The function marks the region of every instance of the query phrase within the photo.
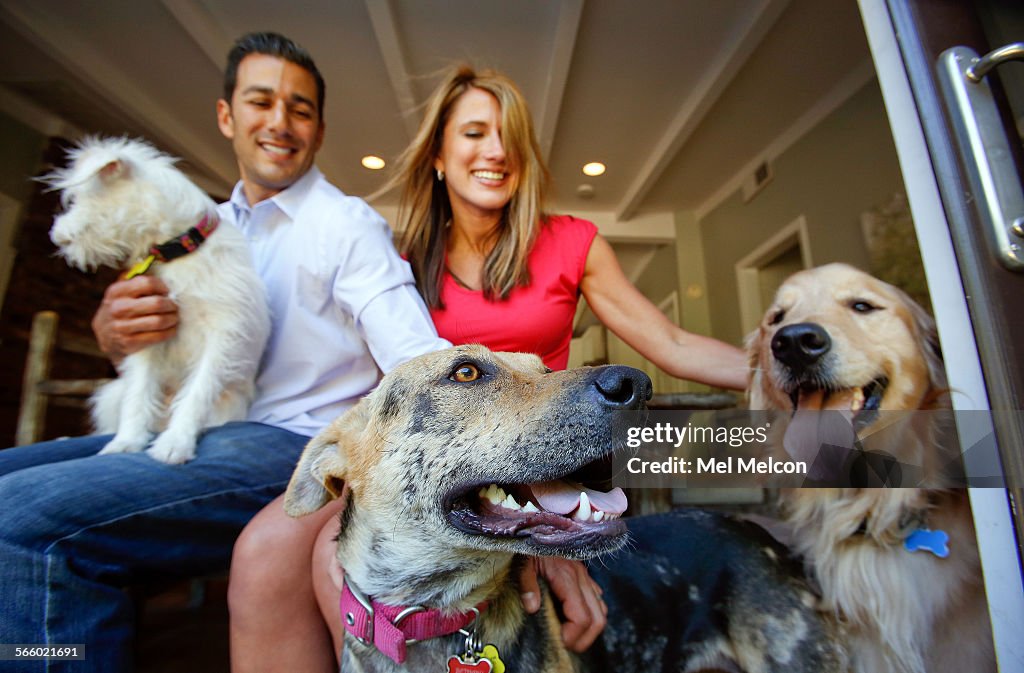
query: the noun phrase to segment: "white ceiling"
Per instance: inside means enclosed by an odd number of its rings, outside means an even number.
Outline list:
[[[519,83],[531,106],[541,144],[547,151],[555,183],[554,211],[592,214],[610,241],[633,244],[618,249],[625,267],[649,257],[637,243],[660,244],[674,236],[667,213],[688,210],[700,214],[736,187],[757,163],[776,154],[873,76],[856,0],[201,0],[0,0],[0,109],[50,133],[96,132],[141,135],[181,158],[200,183],[216,195],[226,195],[237,176],[231,149],[215,127],[214,102],[219,95],[224,58],[235,36],[252,30],[274,30],[292,37],[312,52],[327,81],[326,139],[317,163],[346,192],[367,195],[387,176],[361,168],[358,159],[369,153],[392,160],[412,137],[421,104],[442,67],[458,61],[499,68]],[[609,165],[606,175],[588,179],[579,168],[595,159]],[[584,182],[593,186],[593,198],[583,199],[575,191]]]

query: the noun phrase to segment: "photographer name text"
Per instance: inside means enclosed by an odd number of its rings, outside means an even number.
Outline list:
[[[807,474],[807,464],[802,461],[788,461],[771,458],[746,458],[729,456],[722,458],[696,458],[692,459],[673,457],[662,460],[651,461],[636,457],[629,459],[626,464],[627,470],[633,474],[717,474],[722,475],[745,474]]]

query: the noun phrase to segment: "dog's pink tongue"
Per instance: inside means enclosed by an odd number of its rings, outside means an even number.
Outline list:
[[[850,390],[826,392],[822,390],[806,391],[799,391],[798,410],[815,411],[831,410],[838,411],[849,411],[854,397],[854,390]]]
[[[588,489],[579,484],[558,480],[529,485],[541,508],[548,511],[564,515],[570,514],[578,508],[580,503],[580,492],[586,492],[592,508],[606,513],[619,515],[623,513],[627,506],[627,499],[622,489],[617,487],[607,493]]]
[[[810,392],[800,392],[797,409],[787,427],[783,442],[785,449],[794,459],[806,462],[812,466],[823,444],[838,447],[852,447],[856,438],[851,424],[854,412],[851,408],[854,391],[828,392],[817,390]]]

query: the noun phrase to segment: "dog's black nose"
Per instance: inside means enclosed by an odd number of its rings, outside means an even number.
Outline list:
[[[772,340],[771,345],[772,353],[779,361],[795,370],[799,370],[815,364],[831,349],[831,340],[827,331],[820,325],[813,323],[799,323],[786,326],[779,330]]]
[[[626,366],[615,365],[602,367],[594,379],[594,385],[607,405],[615,408],[628,409],[637,409],[652,397],[652,383],[649,377],[642,371]]]

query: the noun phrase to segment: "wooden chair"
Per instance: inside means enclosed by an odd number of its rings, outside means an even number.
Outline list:
[[[55,311],[38,311],[33,318],[23,380],[22,394],[16,432],[16,445],[20,446],[37,442],[43,438],[47,409],[50,404],[67,408],[85,409],[88,399],[97,388],[110,379],[50,379],[54,353],[59,350],[105,359],[104,355],[91,340],[72,337],[58,337],[59,317]]]

